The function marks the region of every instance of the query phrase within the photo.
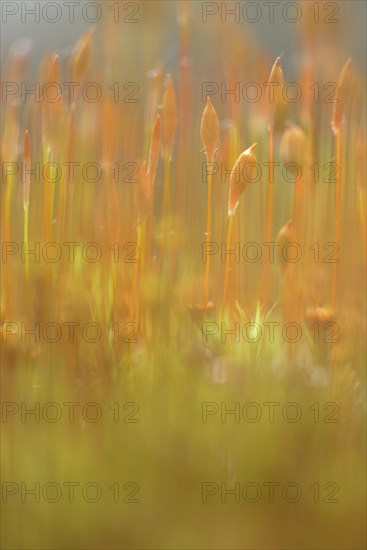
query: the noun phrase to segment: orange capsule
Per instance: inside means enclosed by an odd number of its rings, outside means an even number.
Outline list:
[[[350,66],[353,59],[349,58],[343,67],[339,76],[338,82],[337,95],[335,102],[333,106],[331,126],[334,133],[335,134],[340,130],[340,126],[343,120],[344,113],[350,96],[351,88],[351,83]]]
[[[71,58],[71,69],[73,78],[77,81],[82,80],[85,76],[89,68],[90,61],[92,48],[92,43],[91,39],[95,29],[91,29],[84,33],[77,43],[72,53]]]
[[[146,75],[148,82],[147,98],[146,102],[145,119],[145,127],[150,128],[153,126],[159,102],[161,91],[163,76],[163,70],[161,66],[159,66],[147,72]]]
[[[219,137],[219,123],[217,115],[209,97],[207,97],[206,105],[202,116],[200,132],[202,141],[206,152],[207,162],[214,162],[214,159]]]
[[[255,148],[257,147],[257,143],[254,143],[250,148],[241,153],[233,167],[231,172],[230,179],[228,209],[228,216],[233,216],[238,205],[241,196],[253,179],[255,172],[257,161],[256,155],[254,153]]]
[[[147,173],[148,185],[151,189],[154,183],[156,170],[158,163],[159,158],[161,126],[160,121],[160,115],[158,114],[153,128],[150,148],[148,162]]]
[[[280,57],[277,57],[272,68],[267,85],[269,89],[268,88],[267,96],[269,103],[271,114],[273,115],[278,104],[282,96],[284,85],[284,78],[280,63]]]

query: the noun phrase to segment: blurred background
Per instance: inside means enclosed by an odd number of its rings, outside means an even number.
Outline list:
[[[106,0],[92,3],[85,0],[75,2],[74,19],[70,16],[72,9],[59,0],[60,7],[58,11],[46,0],[40,2],[40,22],[35,22],[35,16],[30,13],[36,9],[37,2],[30,0],[20,2],[2,1],[1,58],[3,62],[16,41],[22,40],[24,47],[32,49],[32,66],[34,67],[47,52],[53,51],[62,57],[69,54],[80,34],[88,28],[111,21],[117,13],[116,1]],[[219,54],[218,50],[222,47],[220,33],[217,45],[209,48],[201,41],[202,33],[206,33],[206,27],[217,27],[217,23],[226,12],[221,5],[226,3],[228,12],[235,9],[235,4],[239,5],[239,22],[232,25],[235,17],[228,13],[223,27],[228,30],[229,26],[243,34],[245,41],[252,35],[263,49],[272,57],[282,55],[285,70],[290,77],[298,59],[300,44],[298,37],[298,24],[286,20],[296,19],[297,13],[291,4],[285,0],[271,2],[255,1],[259,6],[259,12],[252,7],[243,12],[245,6],[254,3],[249,1],[205,2],[189,0],[190,8],[190,38],[194,47],[200,42],[201,55]],[[151,43],[150,56],[149,61],[149,51],[144,51],[146,62],[154,64],[158,62],[170,63],[176,57],[178,50],[178,39],[176,22],[179,4],[178,0],[137,0],[133,2],[118,0],[121,17],[125,17],[127,21],[116,24],[119,32],[128,36],[136,31],[135,25],[128,20],[139,19],[138,31],[141,35],[147,36]],[[317,2],[298,0],[301,11],[303,22],[305,14],[319,14],[320,19],[329,18],[331,23],[319,26],[326,33],[325,44],[330,46],[334,38],[341,57],[351,56],[363,69],[366,65],[366,35],[365,31],[366,11],[366,3],[362,0],[321,0]],[[166,47],[157,51],[156,33],[158,29]],[[101,11],[97,11],[92,5],[83,13],[83,4],[99,4]],[[135,46],[128,51],[130,57],[136,57],[138,53]],[[208,14],[207,19],[208,23],[203,24],[203,14],[207,8]],[[46,3],[49,7],[42,18],[42,10]],[[274,21],[271,23],[271,10],[274,14]],[[309,9],[316,4],[318,11]],[[100,21],[95,23],[90,22],[100,17]],[[275,4],[272,10],[267,4]],[[108,37],[104,48],[108,49]],[[22,23],[22,13],[26,14]],[[212,16],[210,10],[216,11]],[[284,10],[286,3],[288,8]]]

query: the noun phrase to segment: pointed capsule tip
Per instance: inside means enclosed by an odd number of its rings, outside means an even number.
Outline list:
[[[26,131],[25,129],[24,140],[24,153],[26,157],[29,157],[30,153],[30,137],[28,129]]]
[[[161,117],[159,113],[158,113],[155,120],[153,128],[153,133],[155,129],[155,131],[159,131],[160,130],[161,122]]]

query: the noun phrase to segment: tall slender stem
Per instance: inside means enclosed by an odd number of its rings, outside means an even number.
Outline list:
[[[44,183],[44,233],[46,242],[51,240],[51,225],[50,221],[51,211],[51,202],[52,198],[51,183],[44,178],[43,185]],[[50,150],[44,152],[44,165],[45,167],[50,160]]]
[[[167,214],[168,210],[169,210],[170,198],[170,160],[169,156],[165,156],[164,171],[164,185],[163,206],[163,214]]]
[[[300,235],[302,231],[303,227],[303,222],[304,220],[301,214],[302,204],[302,195],[304,186],[303,181],[302,175],[295,184],[294,200],[293,205],[293,222],[295,229],[297,242],[299,243]]]
[[[226,309],[227,295],[228,291],[229,271],[230,267],[229,260],[230,255],[227,252],[226,256],[225,269],[225,274],[223,294],[222,305],[222,317],[223,317]],[[232,230],[233,222],[233,217],[232,214],[229,218],[227,231],[226,250],[227,251],[229,250],[230,246]]]
[[[131,321],[134,323],[139,322],[138,299],[137,292],[138,294],[138,282],[139,270],[140,256],[142,237],[142,227],[140,222],[137,227],[137,241],[138,259],[134,266],[133,280],[131,297],[130,310]],[[128,352],[129,360],[131,360],[133,349],[133,344],[129,342]]]
[[[25,245],[25,249],[29,251],[29,211],[28,204],[24,204],[24,230],[23,237]],[[26,303],[29,310],[29,261],[28,254],[26,254],[25,263],[25,285]]]
[[[3,223],[3,229],[2,238],[4,243],[10,242],[11,238],[11,229],[10,227],[11,219],[10,215],[12,202],[11,201],[13,185],[13,180],[14,176],[11,175],[5,186],[5,193],[6,197],[3,202],[4,208],[2,219]],[[7,260],[6,265],[6,311],[8,318],[12,319],[12,304],[13,286],[12,275],[11,262]]]
[[[364,191],[360,190],[359,189],[358,194],[359,213],[360,221],[360,231],[361,235],[362,251],[364,256],[365,264],[367,259],[366,255],[367,251],[366,234],[366,228],[365,211],[366,197]]]
[[[266,232],[266,241],[264,242],[269,242],[271,237],[272,223],[273,199],[273,177],[274,173],[273,166],[273,130],[272,126],[269,126],[269,176],[268,199],[267,221]],[[264,297],[264,314],[266,314],[268,305],[268,299],[270,280],[270,263],[266,260],[265,267],[265,274]]]
[[[208,245],[210,241],[211,233],[211,213],[212,191],[212,175],[211,170],[208,175],[208,180],[207,203],[207,220],[206,235],[206,239],[207,251],[208,249]],[[210,263],[210,253],[206,259],[205,276],[204,289],[204,293],[205,305],[209,302],[209,285]]]
[[[341,233],[340,229],[341,225],[340,212],[341,194],[341,190],[342,152],[342,144],[341,129],[339,128],[336,135],[337,159],[337,178],[336,185],[335,208],[335,241],[337,246],[340,246],[340,237]],[[334,262],[333,266],[332,287],[332,305],[334,309],[336,304],[337,282],[337,270],[338,264]]]
[[[140,285],[145,279],[146,252],[146,233],[147,221],[146,216],[141,222],[141,231],[140,246],[138,242],[138,255],[140,266]],[[138,302],[138,308],[140,313],[139,316],[139,331],[143,330],[142,329],[142,324],[144,312],[144,303],[142,290],[140,287],[140,298]]]
[[[137,229],[137,241],[138,259],[134,265],[133,282],[132,288],[131,305],[131,319],[134,323],[138,315],[137,306],[137,292],[138,282],[139,268],[141,248],[142,236],[142,226],[139,222]]]

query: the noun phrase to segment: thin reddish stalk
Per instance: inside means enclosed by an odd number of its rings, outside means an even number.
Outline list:
[[[269,177],[268,200],[267,220],[266,233],[266,237],[265,242],[269,242],[271,238],[272,222],[273,200],[273,177],[274,173],[273,168],[273,130],[272,126],[269,126]],[[265,273],[264,296],[264,314],[266,314],[268,306],[268,300],[270,281],[270,264],[267,260],[265,263]]]
[[[165,157],[164,166],[164,184],[163,207],[163,216],[167,215],[169,211],[170,201],[170,168],[171,162],[169,156]]]
[[[31,157],[31,147],[30,138],[28,130],[26,130],[24,140],[24,151],[25,171],[26,169],[25,177],[23,195],[24,219],[24,236],[23,236],[26,249],[30,248],[29,247],[29,210],[30,188],[30,179]],[[29,309],[29,262],[28,255],[27,253],[25,263],[25,275],[26,297],[26,302]]]
[[[335,208],[335,240],[336,244],[340,247],[341,223],[340,213],[341,193],[341,188],[342,152],[342,142],[341,129],[339,128],[336,134],[337,160],[337,178],[336,185]],[[335,309],[336,302],[337,286],[337,272],[338,264],[334,262],[333,266],[332,285],[332,305]]]
[[[206,244],[210,243],[211,233],[211,213],[212,191],[212,175],[211,171],[208,175],[208,181],[207,204],[207,217],[206,240]],[[205,271],[204,295],[204,299],[205,299],[204,303],[207,304],[209,300],[209,284],[210,262],[210,253],[207,257]],[[208,251],[208,245],[207,248]]]
[[[230,254],[226,253],[225,271],[225,275],[223,292],[222,305],[222,317],[224,317],[225,312],[227,304],[228,284],[229,279],[230,263]],[[232,231],[233,223],[233,217],[232,214],[229,218],[227,232],[226,247],[227,252],[230,246],[231,240]]]

